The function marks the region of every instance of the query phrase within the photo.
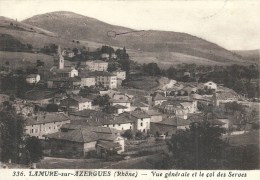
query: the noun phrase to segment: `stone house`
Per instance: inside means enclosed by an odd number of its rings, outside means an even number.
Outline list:
[[[72,157],[81,158],[91,154],[96,153],[101,157],[105,157],[109,154],[115,153],[119,154],[124,152],[124,139],[120,136],[118,132],[112,128],[99,127],[79,126],[72,126],[68,124],[69,128],[67,127],[63,127],[62,131],[57,133],[51,134],[45,136],[49,144],[50,154],[55,156],[62,157]]]
[[[44,137],[42,136],[49,134],[58,132],[62,125],[65,124],[70,123],[70,118],[66,115],[63,113],[58,113],[54,112],[56,113],[47,113],[36,115],[38,116],[30,117],[26,118],[25,127],[25,133],[29,135],[30,136],[34,136],[40,139],[44,139]]]
[[[39,82],[40,80],[40,75],[38,74],[31,74],[27,76],[26,77],[26,82],[30,84],[35,84]]]
[[[69,108],[69,111],[81,111],[85,109],[92,109],[92,100],[89,100],[89,99],[78,96],[71,96],[67,98],[60,101],[60,105],[61,107],[66,109]]]

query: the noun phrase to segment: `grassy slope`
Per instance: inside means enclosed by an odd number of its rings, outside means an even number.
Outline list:
[[[151,30],[138,33],[131,33],[126,35],[118,36],[115,38],[108,37],[106,32],[111,31],[122,32],[131,31],[131,29],[107,24],[92,18],[68,12],[54,12],[35,16],[22,22],[35,26],[43,28],[56,33],[64,37],[72,39],[80,39],[117,46],[125,46],[130,49],[135,50],[132,54],[134,60],[150,62],[156,60],[161,63],[175,63],[179,62],[211,64],[213,63],[226,64],[243,63],[244,61],[235,54],[215,44],[188,34],[183,33],[160,31],[155,31]],[[143,53],[144,57],[138,58],[140,54],[139,51]],[[164,56],[161,54],[168,54],[172,54],[169,56]]]
[[[260,49],[256,49],[258,50],[233,50],[233,52],[237,54],[243,58],[250,61],[251,60],[258,62],[260,61]]]
[[[11,68],[18,68],[28,66],[34,66],[36,65],[36,61],[39,60],[43,61],[47,64],[52,64],[53,62],[53,57],[51,56],[46,55],[42,54],[37,54],[21,52],[6,52],[0,51],[0,66],[7,66],[4,64],[8,61],[10,65],[8,66]]]

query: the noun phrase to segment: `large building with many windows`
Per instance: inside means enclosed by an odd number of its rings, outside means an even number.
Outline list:
[[[111,73],[102,71],[97,71],[90,73],[90,76],[94,76],[96,81],[97,86],[98,85],[100,84],[110,89],[114,89],[117,88],[117,76]]]
[[[96,60],[94,61],[86,61],[86,65],[87,65],[89,70],[92,71],[107,71],[108,66],[108,62],[107,62],[100,60]]]
[[[38,115],[34,117],[31,117],[26,119],[25,128],[25,133],[31,136],[37,137],[37,138],[41,139],[45,138],[43,136],[48,134],[55,133],[59,131],[61,126],[64,124],[70,123],[70,120],[68,116],[63,113],[58,113],[54,112],[56,113],[46,113]]]

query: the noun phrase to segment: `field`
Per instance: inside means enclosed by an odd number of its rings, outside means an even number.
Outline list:
[[[12,52],[0,51],[0,66],[4,66],[6,67],[9,62],[9,65],[8,65],[11,69],[15,69],[20,68],[27,66],[34,66],[36,65],[36,61],[39,60],[43,61],[46,64],[53,64],[53,57],[48,55],[43,54],[39,54],[20,52]]]
[[[232,145],[238,146],[241,145],[250,145],[248,144],[256,145],[260,147],[259,144],[260,146],[259,140],[260,130],[254,130],[256,131],[252,131],[244,134],[238,135],[229,136],[228,139],[229,139],[229,143]]]
[[[164,155],[160,154],[154,154],[152,155],[144,156],[135,158],[131,158],[127,160],[124,160],[116,162],[105,161],[104,159],[75,159],[55,158],[47,157],[39,163],[37,164],[37,168],[44,169],[138,169],[154,169],[159,162],[160,164],[161,157]]]
[[[152,89],[153,88],[157,87],[159,85],[158,78],[159,77],[145,76],[139,76],[134,78],[133,78],[129,81],[127,86],[130,87],[138,89],[142,89],[148,91]]]

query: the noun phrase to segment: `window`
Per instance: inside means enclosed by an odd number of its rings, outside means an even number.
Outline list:
[[[123,126],[122,129],[123,130],[124,130]]]
[[[140,126],[143,126],[143,123],[141,121]]]
[[[34,129],[31,129],[31,133],[34,133]]]
[[[113,127],[115,127],[115,124],[113,124]]]

